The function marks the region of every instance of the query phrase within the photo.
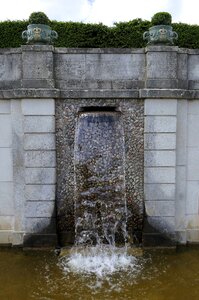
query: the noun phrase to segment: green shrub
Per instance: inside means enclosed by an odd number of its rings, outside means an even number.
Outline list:
[[[49,25],[50,23],[50,21],[46,14],[42,12],[33,12],[29,17],[29,24],[42,24]]]
[[[155,14],[154,15],[151,20],[151,24],[152,26],[161,25],[171,25],[172,19],[171,15],[167,12],[159,12]]]

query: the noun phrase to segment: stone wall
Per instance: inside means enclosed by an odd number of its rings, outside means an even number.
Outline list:
[[[75,115],[82,106],[98,105],[103,106],[112,105],[121,107],[126,125],[127,171],[136,170],[127,176],[127,192],[140,209],[145,208],[145,226],[142,239],[146,245],[153,245],[175,243],[199,242],[199,205],[198,201],[199,189],[198,163],[199,157],[198,122],[199,106],[199,50],[182,49],[168,46],[152,46],[145,49],[69,49],[38,45],[36,46],[25,46],[15,49],[0,49],[0,204],[0,244],[25,245],[57,244],[57,212],[59,216],[59,204],[67,198],[66,206],[73,201],[72,183],[73,169],[73,151]],[[146,186],[143,191],[143,179]]]
[[[56,102],[56,139],[57,161],[57,213],[58,231],[60,234],[60,238],[62,245],[74,242],[75,231],[74,220],[75,177],[74,172],[74,153],[75,131],[78,115],[84,108],[95,107],[95,110],[111,107],[121,112],[123,121],[124,131],[125,155],[125,178],[127,206],[129,213],[128,223],[129,235],[133,240],[133,236],[140,240],[143,227],[143,213],[144,187],[143,183],[144,165],[144,137],[143,133],[144,129],[144,105],[142,100],[126,99],[90,99],[89,101],[86,99],[77,100],[71,99],[58,99]]]

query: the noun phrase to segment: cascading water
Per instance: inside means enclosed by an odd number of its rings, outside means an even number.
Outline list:
[[[99,276],[109,273],[113,273],[121,269],[125,269],[135,265],[135,258],[127,254],[126,239],[127,241],[126,224],[127,213],[126,208],[125,185],[125,151],[124,134],[122,116],[120,112],[112,111],[84,111],[79,114],[76,128],[74,161],[75,167],[75,214],[76,246],[64,262],[65,269],[80,272],[96,273]],[[115,246],[120,244],[120,248]]]
[[[79,115],[76,132],[75,147],[75,165],[76,187],[75,212],[76,234],[76,244],[98,244],[104,244],[115,245],[115,241],[124,244],[126,237],[126,207],[125,192],[124,135],[120,112],[84,112]]]

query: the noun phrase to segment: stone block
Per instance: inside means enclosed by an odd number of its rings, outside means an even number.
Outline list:
[[[84,80],[85,78],[85,55],[83,54],[58,54],[60,55],[55,54],[54,56],[55,62],[55,78],[60,80],[61,79],[65,80],[68,79],[79,79]]]
[[[33,233],[55,233],[56,231],[56,219],[52,217],[43,217],[35,218],[27,217],[25,220],[25,224],[26,232]]]
[[[172,116],[147,116],[145,119],[145,132],[147,133],[151,133],[155,132],[160,133],[162,132],[167,133],[175,133],[176,131],[176,117]]]
[[[175,219],[174,217],[170,217],[158,216],[156,217],[150,216],[147,217],[148,222],[157,232],[162,233],[174,233],[175,231]]]
[[[145,55],[138,53],[136,54],[124,54],[126,55],[118,54],[98,54],[86,55],[86,79],[91,79],[95,78],[97,80],[109,80],[107,79],[115,80],[122,79],[124,80],[129,79],[133,80],[134,79],[142,80],[144,78],[145,66]]]
[[[176,134],[174,133],[145,133],[144,138],[144,142],[145,150],[171,150],[176,149]]]
[[[169,52],[163,51],[159,52],[155,51],[153,52],[148,52],[146,57],[147,61],[147,77],[155,79],[155,78],[162,79],[168,79],[166,78],[172,79],[176,79],[177,77],[177,52]]]
[[[0,244],[3,245],[9,245],[9,247],[12,243],[12,237],[13,231],[9,230],[4,230],[6,231],[0,231]]]
[[[11,116],[9,115],[5,115],[7,114],[1,115],[0,113],[0,147],[11,147],[12,145],[12,133]]]
[[[42,150],[44,151],[26,151],[25,154],[25,166],[28,167],[55,167],[56,165],[56,155],[55,151],[48,151]]]
[[[45,52],[43,51],[26,51],[22,53],[23,78],[26,79],[49,79],[53,78],[53,55],[52,51]]]
[[[189,101],[188,104],[188,114],[197,115],[199,115],[199,101],[197,100],[191,100],[193,101]]]
[[[26,199],[30,201],[33,200],[33,201],[36,200],[55,200],[55,185],[26,185],[25,190]]]
[[[27,201],[25,207],[25,215],[26,217],[37,218],[42,218],[51,217],[55,216],[55,202],[53,201]]]
[[[22,113],[25,115],[39,115],[37,116],[46,115],[55,115],[55,104],[54,99],[23,99],[22,102]]]
[[[173,201],[145,201],[145,207],[146,215],[149,216],[167,216],[171,217],[175,216],[175,202]]]
[[[173,99],[146,99],[145,102],[145,115],[157,116],[164,115],[170,116],[178,114],[177,113],[177,100]]]
[[[0,114],[9,114],[11,109],[10,108],[10,100],[0,100]]]
[[[189,55],[188,64],[188,76],[189,80],[199,80],[199,55]]]
[[[198,136],[199,128],[199,115],[195,114],[196,115],[190,114],[189,113],[187,122],[188,132],[188,136],[187,140],[189,148],[190,147],[199,147],[199,134]]]
[[[55,120],[54,116],[25,116],[24,121],[24,132],[27,133],[54,133],[55,131]]]
[[[5,216],[14,215],[14,211],[13,194],[13,183],[11,182],[0,182],[0,204],[1,202],[0,209],[0,216]]]
[[[187,215],[187,229],[191,230],[194,229],[199,229],[199,214],[194,214],[192,215]]]
[[[145,168],[144,173],[144,182],[147,183],[175,183],[175,168],[171,167],[152,167],[148,168]]]
[[[199,181],[187,181],[187,194],[186,209],[186,213],[189,214],[199,214]]]
[[[195,243],[199,243],[199,229],[194,229],[196,230],[187,230],[187,242]]]
[[[146,167],[161,166],[175,166],[176,164],[176,155],[175,151],[165,151],[163,150],[159,151],[155,150],[157,151],[145,151],[144,158],[144,164]]]
[[[53,134],[25,134],[24,139],[24,149],[27,150],[55,150],[55,135]]]
[[[17,231],[13,232],[12,239],[12,244],[15,246],[23,245],[24,235],[26,233],[22,232],[15,232]]]
[[[145,196],[145,200],[175,200],[175,184],[145,184],[144,190]]]
[[[26,168],[25,173],[25,183],[28,184],[55,184],[56,182],[56,172],[55,168]]]
[[[2,230],[12,230],[14,227],[14,216],[0,216],[0,233],[1,231]]]
[[[14,53],[11,55],[8,54],[0,55],[0,64],[1,68],[0,77],[0,81],[9,80],[7,79],[15,81],[21,79],[22,74],[21,65],[21,54]]]
[[[199,182],[199,148],[188,148],[188,152],[187,157],[188,155],[187,162],[187,180],[198,180]]]
[[[13,164],[12,149],[8,148],[0,148],[0,181],[4,181],[2,182],[8,181],[12,181],[13,179]]]
[[[187,123],[188,125],[187,116],[188,102],[189,101],[180,99],[178,102],[177,122],[177,130],[176,141],[178,146],[177,148],[176,161],[176,165],[178,166],[182,166],[186,165],[187,155],[187,127],[188,129]]]
[[[176,211],[175,216],[176,230],[181,231],[185,231],[186,227],[186,200],[187,176],[187,170],[186,166],[177,166],[176,169],[176,192],[175,203]]]

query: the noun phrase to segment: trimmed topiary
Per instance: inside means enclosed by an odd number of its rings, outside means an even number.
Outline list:
[[[171,25],[172,21],[172,15],[171,17],[170,13],[166,12],[159,12],[155,14],[154,15],[151,20],[151,24],[152,26],[161,25]]]
[[[50,21],[46,14],[42,12],[33,12],[29,17],[29,24],[41,24],[50,25]]]

